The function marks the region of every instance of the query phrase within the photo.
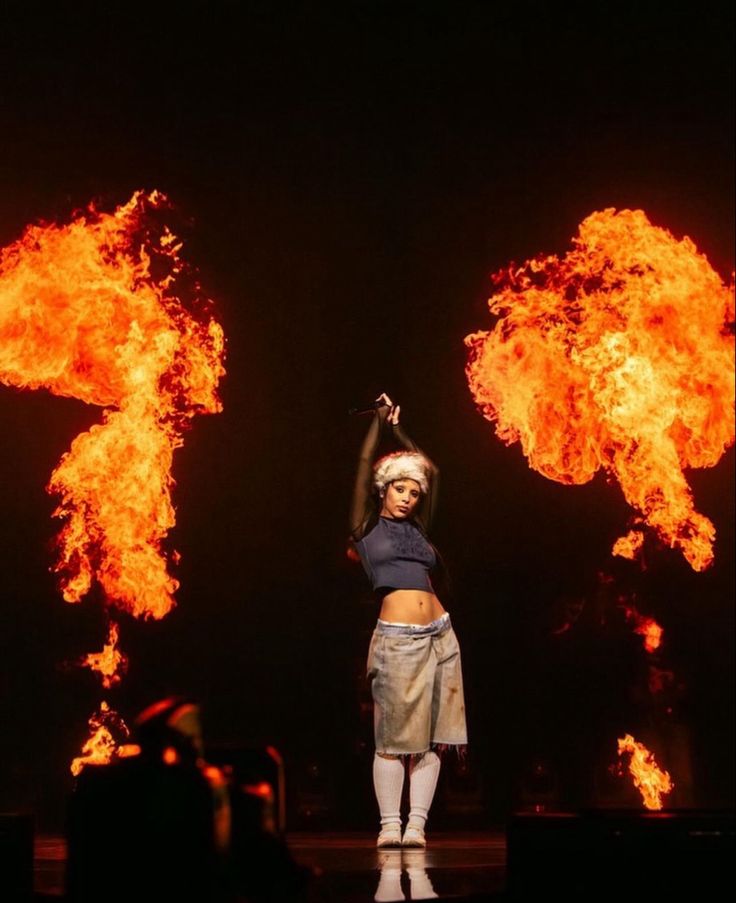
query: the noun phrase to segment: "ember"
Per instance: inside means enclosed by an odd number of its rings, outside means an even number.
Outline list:
[[[118,625],[111,621],[109,629],[107,642],[100,653],[90,653],[83,660],[81,664],[90,668],[100,674],[103,686],[108,689],[121,681],[121,674],[127,667],[127,657],[117,649],[119,630]]]
[[[627,621],[634,625],[634,632],[644,638],[644,647],[647,652],[651,653],[660,647],[663,633],[663,629],[653,618],[640,614],[634,606],[626,602],[624,597],[618,603],[623,610]]]

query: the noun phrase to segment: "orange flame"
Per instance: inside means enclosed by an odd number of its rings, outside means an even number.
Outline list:
[[[59,538],[59,571],[65,600],[77,603],[97,581],[109,602],[136,616],[161,618],[171,609],[178,582],[169,574],[161,543],[175,521],[170,495],[173,450],[182,444],[181,434],[195,414],[221,410],[215,391],[223,372],[224,337],[220,325],[205,313],[190,313],[175,292],[175,284],[184,271],[178,239],[164,226],[157,229],[153,213],[167,204],[163,194],[136,192],[129,202],[108,215],[91,208],[67,225],[31,225],[20,239],[0,253],[0,382],[26,389],[42,389],[104,407],[103,422],[77,437],[51,476],[48,490],[61,496],[56,514],[66,521]]]
[[[108,639],[101,652],[88,654],[83,660],[81,664],[90,668],[101,675],[102,683],[105,688],[109,688],[120,682],[122,672],[126,669],[128,660],[126,656],[117,649],[117,643],[119,636],[119,629],[117,624],[111,621],[108,633]]]
[[[128,730],[121,718],[103,701],[98,712],[91,716],[88,723],[91,733],[89,738],[82,747],[82,755],[73,759],[71,766],[71,771],[74,776],[79,775],[86,764],[108,764],[117,753],[119,745],[114,736],[113,731],[127,737]]]
[[[660,646],[663,633],[662,627],[650,617],[643,617],[641,621],[635,628],[635,632],[644,637],[644,647],[647,652],[653,652]]]
[[[668,773],[659,769],[653,755],[645,746],[634,739],[631,735],[627,734],[624,738],[618,738],[618,753],[620,757],[625,753],[631,754],[631,759],[629,763],[629,771],[633,778],[635,786],[639,789],[646,808],[652,810],[660,810],[662,806],[662,795],[670,793],[674,786]]]
[[[550,479],[567,484],[584,484],[601,468],[617,477],[627,500],[666,544],[681,551],[694,570],[704,570],[713,560],[714,524],[695,510],[683,468],[714,466],[734,440],[734,286],[728,288],[687,236],[678,242],[667,230],[651,225],[642,210],[606,210],[592,214],[581,225],[572,250],[563,257],[541,256],[493,277],[497,290],[488,303],[499,319],[492,331],[469,335],[468,381],[476,402],[507,445],[519,440],[531,467]],[[638,528],[616,542],[613,554],[634,558],[644,538]]]
[[[651,653],[660,647],[663,634],[663,629],[653,618],[641,614],[634,606],[627,603],[625,598],[619,597],[619,606],[623,609],[627,621],[633,623],[634,627],[634,632],[638,635],[644,637],[644,647],[647,652]]]

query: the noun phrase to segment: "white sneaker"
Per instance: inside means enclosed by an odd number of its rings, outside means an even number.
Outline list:
[[[419,826],[409,824],[405,829],[401,843],[403,847],[416,848],[426,848],[426,840],[424,830]]]
[[[402,846],[401,828],[400,824],[390,824],[381,829],[377,839],[376,845],[377,849],[396,848]]]

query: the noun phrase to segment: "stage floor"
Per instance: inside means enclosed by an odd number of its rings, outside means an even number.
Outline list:
[[[506,845],[504,833],[432,833],[427,850],[376,851],[374,835],[353,833],[289,834],[288,845],[294,859],[315,871],[314,895],[317,900],[363,903],[376,900],[384,901],[483,896],[492,899],[503,892],[505,880]],[[66,846],[63,837],[40,836],[35,841],[34,886],[36,900],[62,899]]]

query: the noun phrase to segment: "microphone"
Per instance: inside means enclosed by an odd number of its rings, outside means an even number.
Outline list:
[[[348,415],[359,415],[371,413],[382,407],[387,406],[383,400],[375,400],[369,404],[361,407],[351,407],[348,411]]]

